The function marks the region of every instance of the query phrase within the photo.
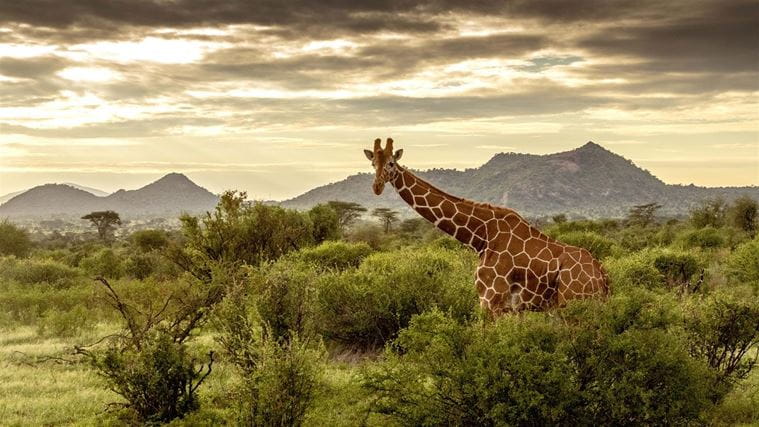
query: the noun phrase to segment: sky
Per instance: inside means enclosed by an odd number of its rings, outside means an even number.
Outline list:
[[[591,140],[634,161],[668,183],[713,186],[759,185],[759,2],[752,0],[537,0],[389,0],[253,1],[231,0],[28,0],[0,2],[0,195],[49,182],[73,182],[107,191],[138,188],[169,172],[181,172],[212,191],[243,189],[253,198],[284,199],[371,168],[362,152],[375,138],[392,136],[404,153],[403,164],[416,169],[477,167],[499,152],[551,153],[573,149]]]

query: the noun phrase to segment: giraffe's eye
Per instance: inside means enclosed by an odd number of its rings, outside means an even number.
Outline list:
[[[394,166],[394,162],[389,162],[389,166],[392,166],[390,167]]]

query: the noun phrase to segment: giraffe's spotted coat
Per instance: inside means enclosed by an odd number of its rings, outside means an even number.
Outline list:
[[[415,209],[420,215],[477,252],[480,260],[475,277],[475,285],[479,295],[481,306],[495,316],[508,312],[528,310],[544,310],[565,305],[568,300],[608,295],[608,278],[600,264],[587,250],[558,242],[533,227],[511,209],[479,203],[449,195],[433,186],[393,161],[392,140],[388,139],[386,149],[382,149],[377,140],[372,156],[377,172],[375,187],[390,182],[403,200]]]

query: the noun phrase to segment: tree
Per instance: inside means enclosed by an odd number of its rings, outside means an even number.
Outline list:
[[[388,208],[377,208],[372,211],[372,216],[379,218],[384,228],[385,233],[389,233],[393,223],[398,222],[398,212],[395,211]]]
[[[82,219],[89,220],[97,229],[99,237],[103,240],[107,240],[109,233],[114,229],[116,225],[121,225],[121,220],[118,213],[109,210],[107,211],[95,211],[82,217]]]
[[[655,223],[656,211],[662,207],[662,206],[655,202],[646,204],[633,206],[630,210],[627,217],[627,221],[629,225],[646,227]]]
[[[146,230],[135,231],[130,237],[133,244],[143,252],[149,252],[153,250],[161,249],[167,246],[169,242],[168,237],[166,232],[162,230],[150,229]]]
[[[337,213],[340,229],[343,230],[350,225],[364,213],[368,210],[359,204],[354,202],[336,201],[329,201],[328,204]]]
[[[757,223],[759,207],[757,201],[747,196],[742,196],[734,201],[732,208],[730,210],[730,218],[733,225],[737,228],[747,232],[753,237],[756,233],[757,229]]]
[[[698,228],[703,228],[709,226],[716,228],[722,227],[725,223],[727,208],[727,204],[722,198],[718,197],[716,198],[703,200],[700,206],[699,206],[690,210],[690,219],[693,225]]]
[[[31,247],[31,242],[27,232],[23,229],[6,220],[0,222],[0,255],[13,255],[17,257],[23,257],[27,255]]]
[[[340,225],[338,215],[334,208],[326,204],[318,204],[308,211],[308,215],[313,223],[313,233],[314,239],[317,244],[327,240],[334,240],[340,237]]]
[[[563,214],[558,214],[553,216],[552,219],[553,222],[557,224],[561,224],[567,222],[567,218],[566,214],[561,213]]]

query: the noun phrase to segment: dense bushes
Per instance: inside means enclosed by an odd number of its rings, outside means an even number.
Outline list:
[[[755,239],[739,246],[730,256],[727,263],[729,270],[728,275],[736,281],[741,282],[754,283],[758,285],[756,290],[759,290],[759,239]]]
[[[211,368],[210,363],[206,372],[197,368],[195,359],[189,355],[186,344],[175,342],[170,335],[160,331],[145,341],[146,345],[139,349],[113,345],[103,352],[95,353],[90,362],[100,375],[106,379],[114,391],[124,397],[129,402],[125,405],[134,411],[141,422],[165,422],[183,416],[198,407],[196,390]]]
[[[23,259],[19,260],[12,257],[0,259],[0,279],[12,281],[28,285],[33,285],[42,283],[60,288],[71,286],[81,275],[79,271],[62,263],[49,259]]]
[[[328,339],[362,347],[369,347],[380,345],[396,336],[398,331],[407,326],[412,316],[434,307],[450,313],[453,318],[461,320],[470,319],[475,316],[476,296],[472,282],[474,256],[469,251],[426,248],[417,250],[406,249],[390,253],[380,253],[372,255],[365,259],[358,269],[323,275],[319,280],[317,301],[319,320],[323,335]]]
[[[690,231],[682,235],[682,239],[685,246],[693,248],[698,247],[707,249],[723,247],[726,243],[725,239],[718,229],[711,227],[702,228]]]
[[[696,277],[704,267],[704,263],[696,256],[690,253],[671,249],[658,249],[649,249],[617,258],[608,258],[604,263],[615,289],[643,288],[652,289],[668,287],[682,291],[694,291],[698,282]]]
[[[10,255],[18,257],[25,257],[29,252],[32,246],[32,245],[27,232],[23,229],[16,226],[6,220],[0,221],[0,256]]]
[[[410,425],[500,425],[683,424],[699,420],[703,411],[711,406],[708,391],[713,376],[703,362],[688,355],[682,340],[668,330],[670,315],[655,297],[639,293],[607,305],[592,301],[581,302],[557,319],[530,313],[520,317],[505,317],[489,328],[473,325],[463,325],[437,311],[415,317],[408,329],[401,332],[386,360],[366,372],[363,383],[375,400],[375,410]]]
[[[615,246],[614,242],[610,239],[604,237],[595,232],[587,231],[573,231],[562,234],[558,234],[554,236],[557,240],[567,244],[587,249],[596,259],[601,260],[612,254]]]
[[[296,258],[303,261],[314,264],[322,268],[329,268],[341,270],[358,267],[363,260],[373,252],[372,248],[367,244],[363,242],[357,243],[335,242],[326,242],[316,247],[304,249],[296,253]]]

